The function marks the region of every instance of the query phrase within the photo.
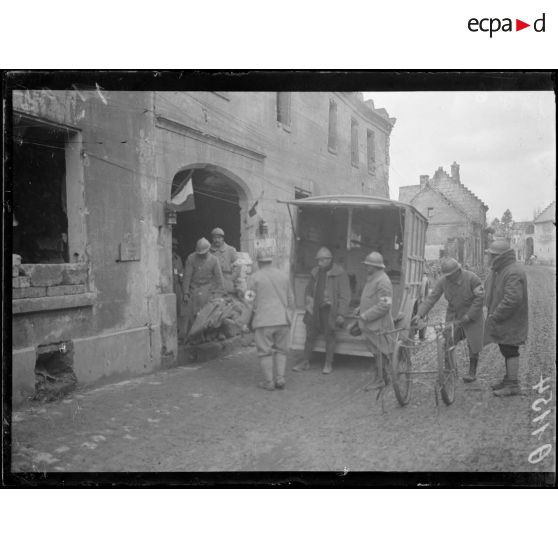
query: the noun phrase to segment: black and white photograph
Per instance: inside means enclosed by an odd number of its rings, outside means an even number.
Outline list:
[[[4,340],[4,476],[13,482],[57,485],[66,479],[119,478],[118,474],[139,473],[157,483],[181,473],[176,482],[199,483],[204,474],[218,474],[225,484],[243,472],[251,482],[287,479],[297,471],[309,486],[323,472],[334,485],[356,477],[361,485],[381,485],[382,474],[404,486],[431,481],[466,484],[468,475],[494,474],[503,485],[554,483],[556,463],[556,119],[555,74],[548,72],[386,72],[362,74],[274,72],[34,72],[5,73],[4,172],[4,329],[9,330]]]

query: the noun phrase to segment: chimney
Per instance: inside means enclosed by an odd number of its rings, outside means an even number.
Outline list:
[[[460,183],[460,181],[459,164],[458,164],[454,161],[452,165],[451,166],[451,175],[452,179],[453,179],[459,183]]]
[[[429,177],[429,175],[420,175],[420,185],[421,189],[425,187],[428,183]]]

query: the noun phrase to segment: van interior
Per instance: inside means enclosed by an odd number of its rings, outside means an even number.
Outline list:
[[[348,273],[351,287],[351,309],[358,306],[367,275],[366,267],[362,263],[367,254],[375,250],[383,255],[386,271],[392,282],[394,290],[392,312],[397,315],[402,294],[403,237],[404,229],[405,209],[398,207],[332,207],[298,206],[298,211],[295,258],[293,262],[296,305],[299,309],[304,307],[304,291],[310,277],[311,269],[316,265],[315,256],[321,246],[327,246],[333,254],[334,261],[342,266]]]

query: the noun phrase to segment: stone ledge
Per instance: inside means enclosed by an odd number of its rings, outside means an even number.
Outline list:
[[[32,298],[25,298],[12,300],[12,314],[19,314],[50,311],[74,308],[89,306],[93,305],[96,299],[96,293],[90,292],[80,294],[60,296],[55,296]]]

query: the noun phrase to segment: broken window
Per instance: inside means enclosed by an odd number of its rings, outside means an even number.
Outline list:
[[[367,130],[367,150],[368,166],[368,170],[371,174],[375,174],[375,165],[376,161],[375,156],[375,133],[371,130]]]
[[[358,139],[358,123],[355,119],[351,119],[351,161],[353,165],[358,166],[359,160],[359,155],[358,150],[359,152]]]
[[[334,100],[330,100],[329,109],[329,116],[328,139],[328,149],[331,151],[336,151],[337,147],[337,105]]]
[[[291,92],[277,92],[277,121],[281,123],[286,126],[290,126],[291,122]]]
[[[42,121],[15,115],[13,126],[13,252],[20,255],[23,263],[63,263],[69,261],[68,246],[68,230],[66,180],[66,148],[76,134],[66,128],[47,124]]]

